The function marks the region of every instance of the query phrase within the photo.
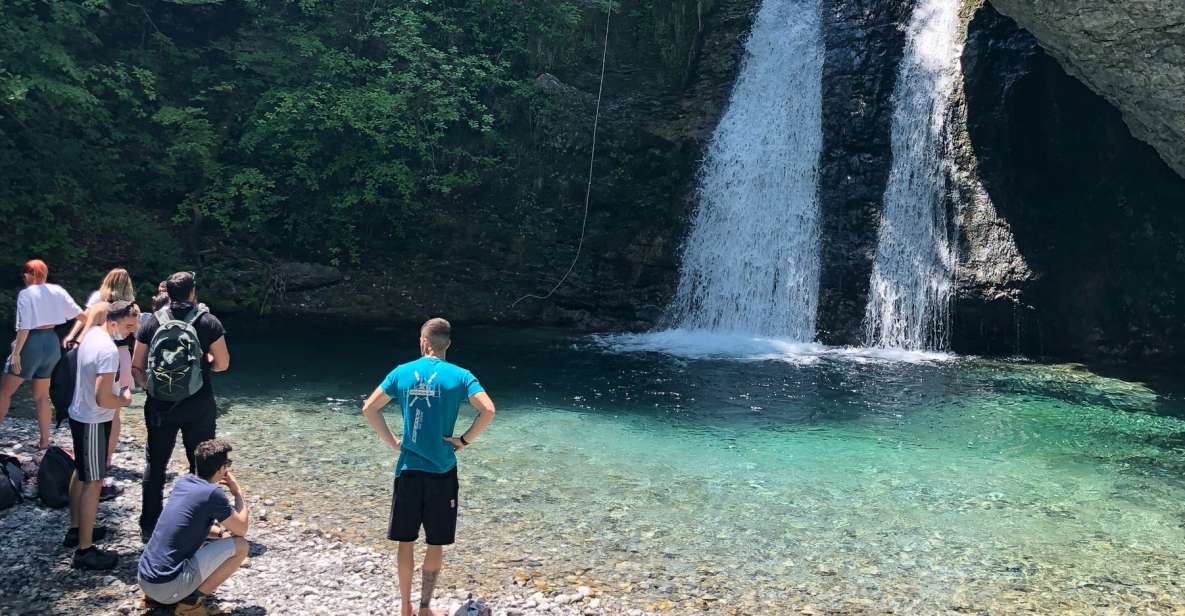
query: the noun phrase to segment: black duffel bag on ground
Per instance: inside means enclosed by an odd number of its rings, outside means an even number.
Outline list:
[[[9,508],[23,500],[24,473],[18,459],[12,456],[0,454],[0,511]]]
[[[72,475],[75,469],[74,457],[62,448],[52,445],[46,452],[38,470],[38,497],[44,505],[55,508],[69,505],[69,486]]]

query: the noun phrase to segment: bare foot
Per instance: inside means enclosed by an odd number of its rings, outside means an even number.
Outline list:
[[[36,444],[35,448],[38,450],[44,450],[48,449],[49,445],[49,441],[40,441]]]
[[[414,611],[412,605],[409,603],[402,603],[400,612],[401,616],[414,616]]]

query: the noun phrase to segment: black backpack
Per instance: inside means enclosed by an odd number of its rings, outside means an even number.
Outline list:
[[[0,454],[0,510],[9,508],[23,501],[23,495],[24,473],[18,459],[12,456]]]
[[[156,399],[175,403],[185,400],[202,389],[204,382],[202,363],[205,353],[194,325],[200,317],[208,312],[204,304],[198,304],[182,319],[177,319],[168,305],[154,314],[159,325],[148,346],[145,388],[149,396]]]
[[[46,452],[38,470],[38,495],[42,503],[49,507],[63,507],[69,505],[69,486],[71,477],[75,469],[75,464],[73,456],[60,447],[52,446]]]
[[[78,346],[75,346],[62,354],[51,375],[50,396],[54,411],[55,427],[60,427],[61,423],[69,417],[69,408],[73,401],[76,386],[77,374],[77,358]]]

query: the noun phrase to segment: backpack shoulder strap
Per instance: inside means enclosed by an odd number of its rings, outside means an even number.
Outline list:
[[[166,323],[174,320],[172,313],[168,305],[155,312],[154,315],[157,320],[158,327],[162,326]]]
[[[208,313],[208,308],[203,304],[197,304],[190,312],[188,316],[184,319],[187,324],[192,325],[204,314]]]

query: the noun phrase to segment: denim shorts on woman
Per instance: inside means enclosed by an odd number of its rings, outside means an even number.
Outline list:
[[[21,372],[18,376],[23,379],[49,379],[61,356],[60,342],[53,329],[30,331],[20,356],[21,366]],[[11,352],[5,364],[4,374],[13,374],[12,357]]]

